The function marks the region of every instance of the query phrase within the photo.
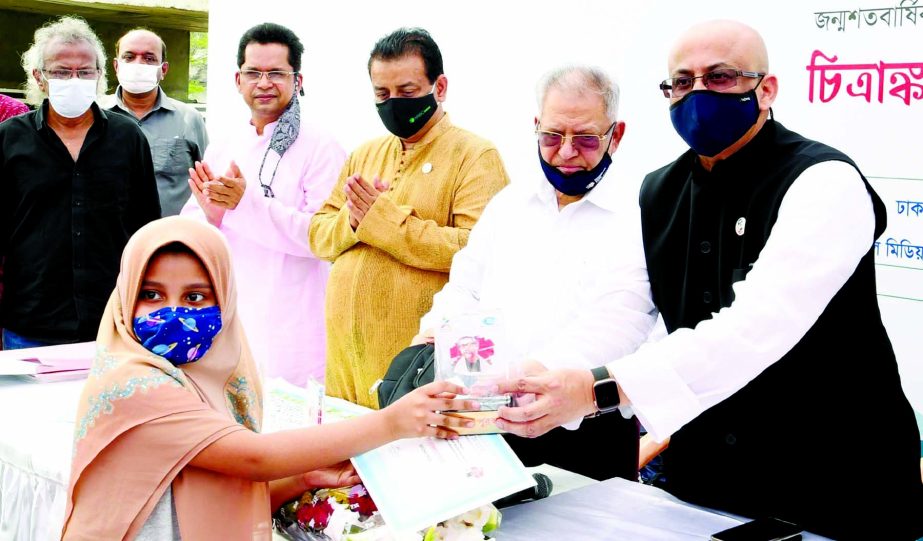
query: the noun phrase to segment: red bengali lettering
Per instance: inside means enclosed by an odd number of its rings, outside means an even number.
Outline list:
[[[923,62],[912,62],[890,63],[889,62],[837,64],[839,57],[835,55],[828,56],[819,50],[813,50],[810,63],[806,67],[810,74],[809,79],[808,100],[813,103],[816,95],[822,104],[829,102],[838,96],[841,86],[845,86],[845,95],[864,98],[867,103],[872,103],[873,96],[878,103],[883,103],[886,95],[885,91],[888,84],[887,95],[901,99],[908,106],[914,100],[923,100]]]

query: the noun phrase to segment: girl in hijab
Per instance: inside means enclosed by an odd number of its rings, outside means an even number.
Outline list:
[[[450,428],[462,422],[434,412],[477,406],[453,397],[463,389],[442,381],[419,388],[387,408],[344,422],[268,434],[259,433],[262,403],[260,382],[242,329],[237,319],[235,285],[227,245],[216,228],[187,218],[173,217],[149,223],[132,237],[124,250],[118,280],[99,327],[96,358],[80,400],[63,540],[183,539],[188,540],[271,540],[271,509],[313,487],[345,485],[358,480],[344,460],[399,438],[415,436],[458,437]]]

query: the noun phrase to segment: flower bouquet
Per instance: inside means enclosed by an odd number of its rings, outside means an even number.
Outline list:
[[[497,529],[501,519],[499,511],[492,505],[485,505],[438,524],[418,533],[400,536],[389,529],[378,512],[374,503],[363,485],[359,484],[349,488],[322,489],[306,492],[301,498],[284,504],[273,516],[273,523],[276,530],[293,541],[483,541],[490,538],[484,535]]]

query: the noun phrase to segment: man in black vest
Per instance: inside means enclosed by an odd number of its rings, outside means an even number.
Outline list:
[[[669,57],[670,78],[661,83],[675,129],[691,148],[676,161],[646,176],[640,195],[642,235],[653,298],[671,334],[658,343],[593,371],[558,371],[510,383],[506,390],[539,393],[532,405],[502,410],[501,428],[532,437],[576,416],[631,408],[656,439],[672,438],[664,459],[666,489],[693,503],[752,517],[770,515],[796,522],[809,530],[839,539],[916,539],[923,534],[923,486],[920,469],[920,436],[912,410],[902,390],[894,353],[882,323],[877,302],[872,244],[886,227],[885,207],[854,163],[842,153],[790,131],[772,119],[770,108],[779,89],[762,39],[754,29],[733,21],[715,21],[695,26],[680,38]]]

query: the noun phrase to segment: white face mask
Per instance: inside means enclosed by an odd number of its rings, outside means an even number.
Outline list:
[[[117,77],[122,88],[126,91],[133,94],[142,94],[150,91],[157,87],[159,83],[162,64],[158,65],[151,65],[135,63],[129,63],[118,59],[118,68]]]
[[[84,114],[95,100],[97,95],[97,79],[89,80],[75,78],[67,79],[47,79],[48,95],[51,106],[57,114],[67,118],[75,118]]]

